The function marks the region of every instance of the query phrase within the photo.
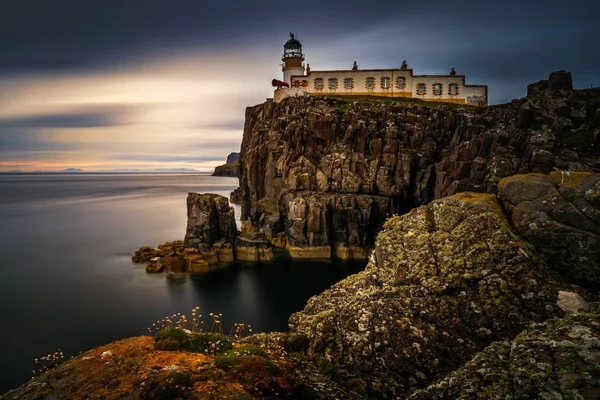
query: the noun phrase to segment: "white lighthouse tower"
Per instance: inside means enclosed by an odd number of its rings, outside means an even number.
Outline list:
[[[305,71],[304,64],[303,65],[304,57],[302,50],[302,45],[298,40],[294,38],[294,34],[290,33],[290,38],[284,45],[284,52],[282,58],[283,64],[282,68],[283,74],[283,81],[287,83],[291,86],[291,76],[298,75],[304,75]]]

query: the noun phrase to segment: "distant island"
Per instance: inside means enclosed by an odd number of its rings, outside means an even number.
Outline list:
[[[239,153],[233,152],[228,155],[225,164],[216,167],[214,173],[211,175],[215,176],[219,176],[236,177],[238,176],[238,165]]]
[[[66,169],[65,169],[61,172],[84,172],[84,170],[77,168],[68,168]]]

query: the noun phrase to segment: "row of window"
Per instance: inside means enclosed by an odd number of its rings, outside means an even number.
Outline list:
[[[390,89],[390,77],[381,77],[379,83],[381,89]],[[343,87],[346,89],[354,89],[354,78],[343,78]],[[417,83],[417,95],[423,95],[427,94],[427,85],[424,83]],[[406,85],[406,79],[403,77],[397,77],[395,87],[398,89],[405,89]],[[336,90],[338,87],[338,78],[329,78],[327,83],[330,90]],[[443,85],[440,83],[434,83],[432,87],[434,95],[442,95]],[[375,78],[369,76],[365,81],[365,87],[368,89],[375,89]],[[448,85],[448,95],[458,95],[458,85],[453,83]],[[314,83],[315,89],[322,90],[324,86],[324,78],[315,78]]]

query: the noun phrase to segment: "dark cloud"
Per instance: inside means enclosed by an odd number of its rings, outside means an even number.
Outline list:
[[[120,119],[122,112],[111,109],[106,110],[102,110],[82,112],[62,113],[55,114],[33,115],[22,117],[16,117],[0,119],[0,129],[13,128],[28,128],[32,129],[55,128],[92,128],[120,125],[124,124]]]
[[[598,33],[597,17],[600,12],[600,2],[580,0],[567,4],[563,1],[549,0],[506,0],[502,2],[429,0],[414,1],[398,0],[336,0],[322,1],[306,0],[300,3],[269,0],[256,1],[181,0],[170,2],[162,0],[115,0],[93,1],[67,0],[30,0],[26,1],[4,1],[0,6],[0,69],[51,69],[119,66],[126,62],[160,54],[164,55],[182,48],[206,51],[225,50],[232,46],[250,49],[265,41],[282,42],[288,30],[298,31],[301,37],[314,43],[328,37],[339,38],[389,25],[394,27],[390,34],[399,40],[405,38],[417,41],[422,35],[453,48],[462,45],[464,41],[482,44],[502,42],[504,38],[518,37],[526,44],[529,36],[564,29],[583,33],[576,42],[566,43],[565,38],[548,38],[547,47],[559,46],[568,53],[569,48],[582,46],[581,41],[595,40],[589,33]],[[510,57],[511,46],[504,49]],[[585,33],[585,27],[595,31]],[[528,63],[523,59],[525,70]]]
[[[489,83],[492,103],[523,94],[526,83],[546,77],[549,72],[561,68],[573,70],[575,82],[583,86],[600,80],[600,52],[596,51],[597,39],[600,35],[600,0],[578,0],[568,3],[556,0],[506,0],[499,2],[476,0],[370,0],[334,0],[324,1],[306,0],[300,3],[275,1],[217,0],[127,0],[82,1],[78,0],[26,0],[0,2],[0,74],[18,74],[33,70],[37,72],[119,68],[157,58],[166,59],[181,52],[193,52],[210,56],[219,52],[242,53],[246,62],[258,61],[262,54],[252,53],[259,48],[272,48],[274,65],[289,30],[295,31],[303,42],[310,63],[344,65],[356,59],[373,67],[397,66],[404,59],[423,70],[445,71],[451,66],[458,66],[472,83]],[[336,44],[352,39],[357,50],[349,54],[347,48],[338,52]]]

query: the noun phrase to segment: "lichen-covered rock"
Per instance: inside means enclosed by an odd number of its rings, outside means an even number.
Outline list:
[[[197,248],[203,256],[212,264],[219,262],[230,262],[233,251],[223,251],[224,259],[219,258],[219,248],[226,250],[227,248],[232,249],[237,231],[235,220],[235,213],[233,207],[230,207],[228,199],[220,195],[207,193],[203,194],[192,193],[188,193],[187,202],[187,225],[185,239],[185,248]],[[214,247],[218,244],[217,248]]]
[[[477,399],[503,400],[508,399],[600,399],[600,303],[594,303],[582,312],[531,326],[513,340],[493,343],[458,370],[450,374],[442,380],[410,396],[411,400]]]
[[[4,394],[0,394],[0,400],[79,399],[125,399],[248,400],[256,399],[271,400],[294,400],[298,399],[325,400],[359,400],[361,397],[340,386],[329,377],[324,374],[312,363],[287,357],[281,350],[242,347],[234,342],[232,350],[215,357],[213,352],[194,352],[184,349],[177,351],[155,350],[155,339],[149,336],[142,336],[118,341],[86,352],[66,361],[47,372]]]
[[[553,268],[572,281],[593,291],[600,291],[600,205],[595,199],[595,193],[600,191],[600,174],[581,172],[557,171],[547,175],[540,174],[518,175],[506,178],[500,182],[498,195],[509,213],[511,221],[517,231],[524,239],[528,240],[545,259],[549,267]]]
[[[513,337],[533,321],[541,321],[563,313],[557,305],[558,290],[551,273],[528,245],[513,232],[495,195],[463,193],[418,208],[406,215],[389,219],[378,237],[374,253],[365,271],[347,278],[321,294],[310,299],[305,309],[293,315],[289,321],[291,333],[308,337],[310,351],[326,357],[366,382],[369,394],[382,398],[407,395],[413,388],[425,387],[462,364],[493,341]]]
[[[550,173],[554,168],[575,171],[600,171],[600,89],[571,90],[569,73],[557,72],[546,81],[532,85],[527,97],[506,104],[484,108],[437,106],[412,100],[364,100],[352,102],[326,97],[291,98],[278,103],[269,102],[248,108],[239,162],[242,218],[271,239],[297,228],[323,242],[327,232],[337,234],[336,218],[323,219],[319,233],[289,218],[290,202],[302,198],[319,214],[341,215],[344,220],[360,222],[371,212],[368,229],[359,229],[357,238],[345,231],[334,243],[311,244],[309,239],[291,237],[293,251],[300,257],[304,246],[307,256],[326,253],[354,257],[353,240],[365,249],[373,245],[375,234],[386,220],[386,213],[372,213],[368,204],[358,198],[372,197],[374,204],[386,199],[392,213],[402,213],[434,199],[464,191],[496,193],[498,183],[502,178],[519,173]],[[356,205],[354,209],[333,207],[341,196]],[[321,200],[321,208],[317,210],[316,198]]]

